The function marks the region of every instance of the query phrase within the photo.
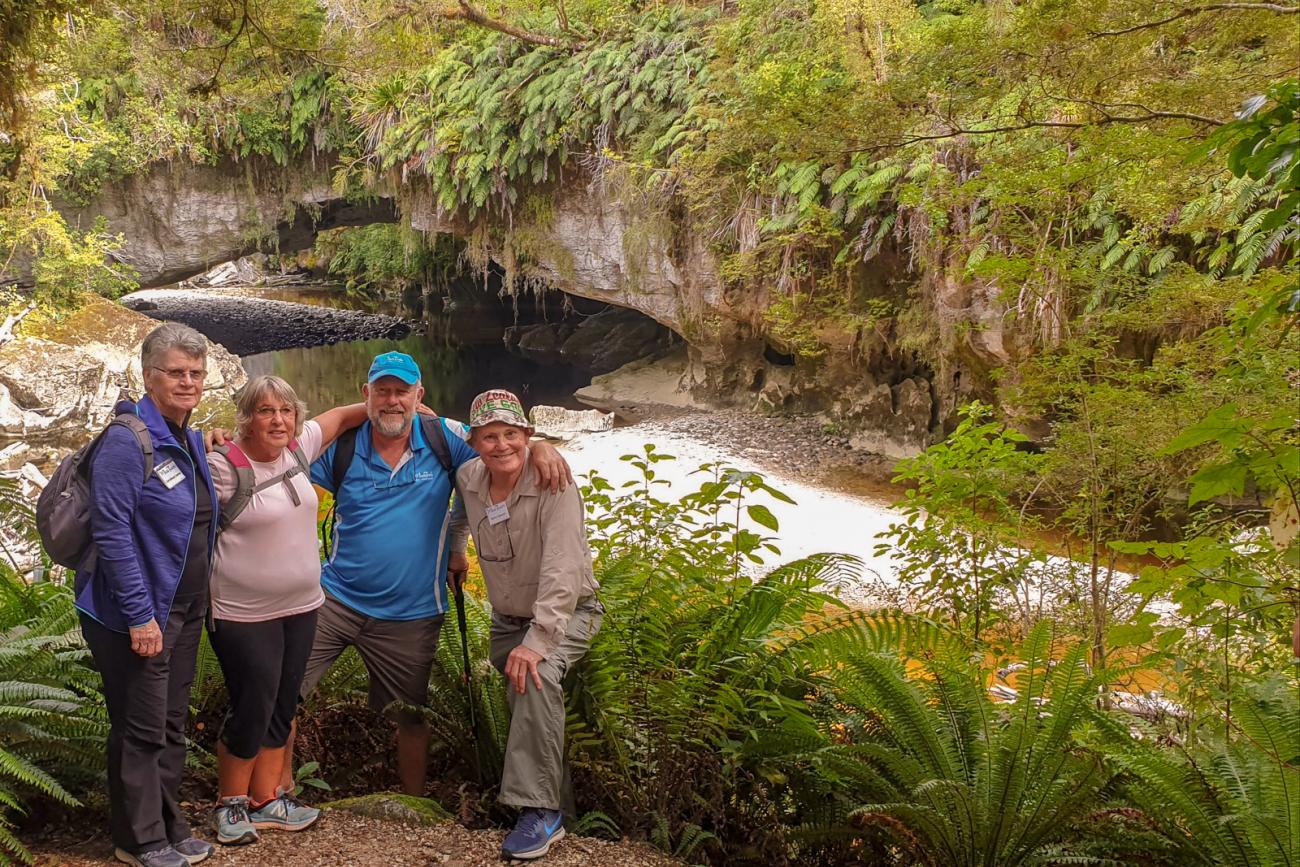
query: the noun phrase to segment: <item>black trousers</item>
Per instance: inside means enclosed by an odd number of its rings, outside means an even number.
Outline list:
[[[299,693],[316,630],[317,610],[260,622],[244,622],[216,619],[208,635],[221,667],[231,704],[224,718],[220,737],[232,755],[242,759],[254,759],[263,747],[276,748],[285,746],[299,701]]]
[[[108,743],[108,786],[110,802],[110,830],[113,844],[133,854],[156,850],[188,838],[192,833],[179,805],[179,789],[186,756],[185,729],[188,716],[190,692],[207,604],[205,596],[188,600],[176,599],[163,630],[163,651],[147,659],[131,651],[129,634],[112,631],[83,613],[80,618],[83,635],[101,674],[110,724]]]

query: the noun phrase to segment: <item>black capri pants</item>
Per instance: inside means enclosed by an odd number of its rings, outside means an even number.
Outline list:
[[[212,646],[218,658],[228,690],[230,703],[222,725],[220,738],[232,755],[242,759],[254,759],[261,748],[280,748],[286,743],[299,700],[299,692],[316,631],[317,610],[261,622],[245,622],[215,619],[209,634]]]

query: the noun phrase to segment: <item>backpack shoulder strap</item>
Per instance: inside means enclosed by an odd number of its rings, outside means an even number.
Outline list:
[[[120,414],[114,417],[110,424],[119,424],[129,429],[134,435],[142,450],[144,458],[144,482],[148,481],[153,472],[153,460],[154,450],[151,435],[144,421],[134,414],[129,412]]]
[[[423,414],[418,415],[426,441],[433,450],[444,470],[451,476],[452,470],[452,459],[442,423],[440,417]]]
[[[352,428],[340,434],[335,443],[335,449],[331,466],[331,474],[335,495],[340,491],[342,483],[354,456],[358,432],[359,428]]]
[[[218,534],[228,528],[249,503],[255,491],[255,480],[252,466],[247,457],[239,447],[231,442],[214,447],[214,451],[222,456],[231,466],[235,473],[236,489],[230,500],[221,505],[218,526]]]
[[[310,476],[310,462],[300,442],[295,438],[290,441],[289,449],[297,464],[299,472]]]

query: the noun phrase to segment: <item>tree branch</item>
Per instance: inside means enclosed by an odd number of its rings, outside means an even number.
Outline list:
[[[1300,14],[1300,7],[1275,3],[1257,2],[1227,2],[1208,4],[1189,8],[1165,18],[1136,25],[1118,30],[1096,31],[1091,34],[1091,38],[1111,37],[1162,26],[1180,19],[1216,11],[1265,11],[1283,14]]]
[[[221,51],[217,66],[209,78],[204,82],[191,86],[187,91],[192,95],[207,95],[214,90],[230,52],[231,48],[244,32],[249,19],[247,0],[242,1],[242,11],[238,27],[230,38],[221,44],[210,48]]]
[[[477,25],[500,32],[530,44],[569,49],[580,46],[580,41],[563,39],[545,34],[529,31],[502,20],[493,18],[467,0],[458,0],[458,10],[444,10],[437,13],[443,18],[455,20],[464,20]]]
[[[9,315],[0,326],[0,344],[5,343],[12,339],[16,336],[16,329],[19,323],[28,315],[36,309],[36,303],[32,302],[25,308],[17,313]]]
[[[1143,109],[1143,115],[1113,115],[1103,111],[1099,119],[1087,121],[1027,121],[1020,123],[977,129],[955,127],[944,133],[910,135],[896,141],[861,146],[848,149],[845,153],[867,152],[899,148],[926,141],[944,140],[962,136],[988,135],[1044,128],[1079,129],[1105,125],[1139,123],[1164,119],[1181,119],[1214,126],[1224,125],[1225,121],[1190,113],[1162,111]],[[1097,107],[1104,104],[1075,99],[1068,100]],[[1124,106],[1143,108],[1130,104],[1115,104]]]

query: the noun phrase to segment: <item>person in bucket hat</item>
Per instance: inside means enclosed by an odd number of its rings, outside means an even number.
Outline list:
[[[426,704],[429,678],[447,606],[449,504],[456,470],[477,456],[465,439],[468,428],[458,421],[432,416],[420,424],[415,421],[424,393],[419,366],[411,356],[394,350],[376,355],[362,389],[367,418],[352,436],[341,437],[311,465],[311,481],[334,494],[336,515],[321,582],[325,595],[303,681],[302,696],[308,696],[337,658],[350,646],[356,646],[368,671],[370,704],[378,709],[397,704],[397,770],[403,792],[424,795],[431,729],[417,709]],[[532,452],[533,471],[546,487],[562,491],[573,482],[567,464],[552,445],[539,443]]]
[[[459,468],[456,478],[466,517],[452,528],[452,569],[466,568],[467,535],[472,533],[492,610],[489,658],[506,678],[511,717],[499,801],[521,809],[516,826],[503,842],[502,855],[518,859],[540,858],[564,835],[562,807],[570,786],[564,746],[564,676],[587,652],[605,613],[599,601],[583,518],[583,504],[575,486],[550,496],[534,468],[529,441],[533,429],[516,394],[495,388],[478,395],[471,406],[469,443],[480,455]]]

